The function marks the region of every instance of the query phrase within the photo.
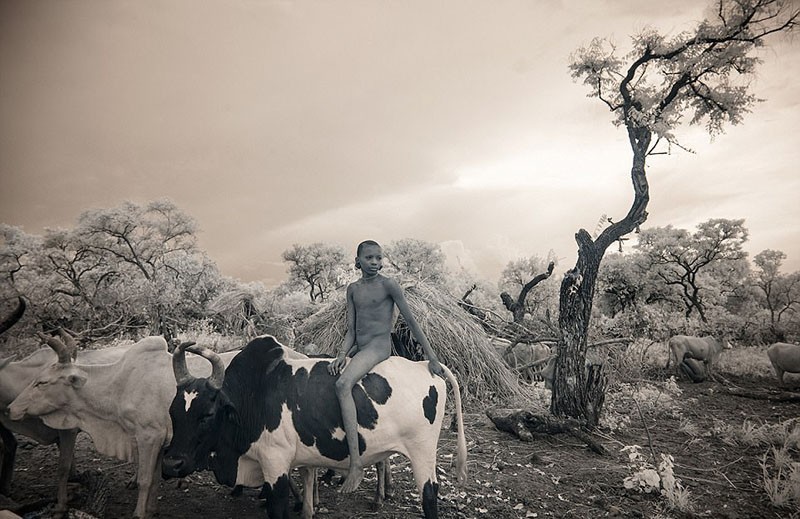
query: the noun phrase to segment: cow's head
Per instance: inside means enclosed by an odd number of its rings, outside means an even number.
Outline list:
[[[217,452],[217,444],[225,423],[236,421],[236,411],[222,389],[225,372],[224,364],[216,353],[206,348],[193,346],[193,343],[182,343],[173,351],[173,366],[177,387],[176,393],[169,410],[173,428],[173,437],[163,457],[162,472],[164,477],[184,477],[195,471],[211,468],[217,472],[214,461]],[[212,365],[212,375],[208,378],[195,378],[188,371],[185,356],[186,350],[199,355],[210,361]],[[229,473],[222,477],[218,474],[221,483],[231,484]]]
[[[57,362],[43,369],[9,406],[9,415],[12,420],[20,420],[27,416],[36,416],[45,418],[69,407],[71,403],[75,401],[75,394],[86,382],[88,374],[73,363],[76,347],[74,339],[61,330],[61,338],[47,336],[40,333],[39,337],[59,355]],[[70,428],[66,424],[62,424],[64,428]],[[58,424],[52,426],[57,428]]]

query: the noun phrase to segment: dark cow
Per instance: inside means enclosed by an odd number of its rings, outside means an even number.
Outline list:
[[[288,508],[289,472],[294,467],[323,467],[347,469],[349,456],[335,386],[336,378],[328,373],[329,360],[307,358],[283,346],[271,336],[255,338],[232,361],[226,370],[212,351],[191,346],[188,350],[206,357],[213,365],[212,377],[198,380],[189,374],[180,349],[173,356],[177,392],[170,408],[174,434],[163,460],[163,472],[166,477],[183,477],[197,470],[211,469],[220,484],[256,487],[265,484],[268,518],[284,518]],[[412,362],[399,357],[390,357],[365,376],[353,391],[358,414],[360,450],[365,464],[373,464],[399,452],[409,458],[426,518],[437,517],[437,494],[436,451],[447,397],[445,380],[429,374],[427,362]],[[451,372],[445,367],[446,376],[453,388],[458,429],[457,467],[459,482],[466,478],[466,453],[459,387]],[[311,517],[314,511],[304,506],[304,517]]]
[[[0,494],[8,495],[10,491],[13,474],[13,470],[16,454],[17,442],[12,432],[0,422],[0,447],[2,452],[0,452]],[[0,322],[0,335],[8,330],[22,318],[26,308],[26,300],[19,296],[17,308],[8,316]],[[11,358],[0,361],[0,369],[12,360]]]
[[[706,372],[705,365],[703,362],[692,357],[690,352],[685,352],[683,359],[679,366],[679,370],[688,378],[693,382],[696,383],[702,382],[706,380]]]

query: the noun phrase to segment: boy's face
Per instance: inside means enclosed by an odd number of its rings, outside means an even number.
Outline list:
[[[372,245],[367,245],[363,247],[361,252],[357,258],[361,266],[362,272],[367,275],[375,275],[382,267],[382,251],[380,246]]]

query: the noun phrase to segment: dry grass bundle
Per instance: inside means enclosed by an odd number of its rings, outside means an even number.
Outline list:
[[[419,283],[404,287],[406,298],[413,314],[441,362],[451,369],[459,381],[464,399],[507,401],[523,400],[529,397],[527,388],[520,386],[516,372],[511,371],[490,345],[488,337],[472,317],[459,307],[455,298],[442,290]],[[313,343],[319,353],[336,355],[346,331],[346,305],[344,297],[340,296],[323,309],[306,319],[300,327],[297,344],[309,345]]]
[[[248,339],[256,336],[256,321],[263,312],[258,307],[255,294],[245,288],[239,287],[221,293],[210,302],[207,307],[207,312],[222,332],[233,334],[242,334]]]

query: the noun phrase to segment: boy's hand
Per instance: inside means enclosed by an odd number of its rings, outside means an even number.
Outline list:
[[[435,376],[439,376],[445,379],[444,371],[442,366],[436,358],[434,358],[429,360],[429,370],[431,374]]]
[[[340,374],[343,370],[346,364],[346,356],[338,357],[331,362],[328,367],[328,370],[330,374],[335,376]]]

